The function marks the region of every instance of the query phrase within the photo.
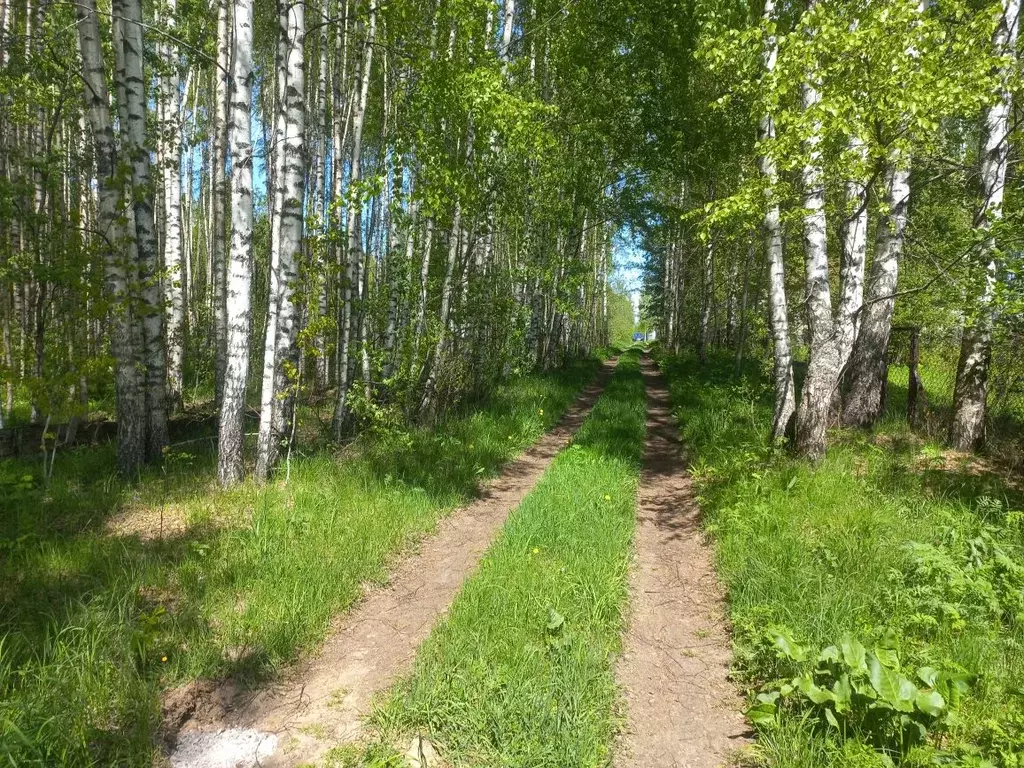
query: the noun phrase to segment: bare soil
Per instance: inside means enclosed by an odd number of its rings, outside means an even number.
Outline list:
[[[641,364],[648,397],[647,432],[643,470],[638,495],[638,518],[635,539],[635,557],[630,579],[631,607],[630,623],[616,671],[627,709],[627,724],[619,739],[615,764],[620,768],[713,768],[725,764],[751,740],[750,730],[741,713],[742,701],[729,677],[731,647],[722,590],[714,572],[712,551],[702,539],[699,508],[694,496],[675,420],[671,414],[668,391],[656,366],[646,357]]]
[[[411,670],[416,650],[451,603],[463,581],[473,571],[510,512],[523,500],[561,449],[565,447],[595,403],[615,366],[611,360],[560,420],[559,424],[484,487],[478,499],[448,516],[414,554],[398,564],[386,586],[369,590],[362,601],[341,618],[316,657],[295,667],[273,686],[243,692],[231,681],[215,684],[201,681],[169,693],[165,699],[165,724],[173,750],[169,758],[174,768],[232,768],[256,766],[292,766],[314,762],[335,746],[359,740],[373,697]],[[225,755],[221,762],[210,761],[213,754]]]

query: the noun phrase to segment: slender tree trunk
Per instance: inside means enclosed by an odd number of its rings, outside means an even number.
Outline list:
[[[727,297],[725,339],[726,346],[732,347],[736,340],[738,320],[737,311],[737,300],[739,272],[739,266],[735,254],[729,261],[729,283],[727,287]]]
[[[749,300],[750,275],[753,263],[755,263],[755,246],[753,238],[748,247],[744,268],[738,321],[739,325],[737,337],[735,341],[734,368],[734,375],[738,378],[741,374],[747,334],[747,312]]]
[[[319,37],[319,67],[317,83],[317,136],[319,155],[316,162],[316,172],[314,176],[314,196],[313,215],[318,218],[321,235],[329,231],[330,207],[328,203],[326,162],[329,154],[328,99],[329,47],[327,0],[321,3],[321,13]],[[322,242],[317,249],[317,272],[313,277],[316,294],[317,331],[313,341],[316,352],[314,383],[314,391],[322,393],[328,386],[328,365],[327,346],[323,326],[329,310],[328,295],[329,248],[327,242]]]
[[[333,428],[336,439],[340,439],[349,420],[348,391],[349,387],[348,372],[351,339],[352,295],[356,272],[362,262],[361,233],[362,205],[360,189],[362,138],[372,66],[373,50],[375,41],[377,0],[369,0],[362,73],[353,113],[352,143],[347,224],[347,246],[342,337],[339,367],[339,387],[333,422]]]
[[[698,339],[698,354],[701,361],[706,361],[709,342],[712,307],[714,302],[714,241],[712,237],[703,251],[702,270],[702,297],[701,312],[699,320]]]
[[[265,343],[260,422],[257,446],[256,477],[265,481],[277,461],[281,441],[288,436],[287,425],[292,408],[290,387],[297,373],[295,351],[296,313],[294,290],[297,279],[297,266],[302,247],[304,191],[304,37],[305,31],[304,8],[303,4],[286,2],[280,5],[280,37],[278,71],[278,127],[275,145],[275,220],[272,225],[278,233],[271,261],[270,291]]]
[[[167,320],[167,377],[169,404],[171,409],[180,409],[183,405],[183,371],[185,316],[185,288],[183,270],[181,190],[181,102],[177,47],[174,42],[164,42],[161,47],[167,74],[161,79],[161,94],[164,113],[163,179],[165,230],[164,245],[165,283],[169,297]],[[176,0],[168,0],[166,23],[172,38],[175,30]]]
[[[461,228],[461,200],[456,200],[452,226],[450,233],[448,254],[442,286],[441,295],[439,335],[433,353],[420,407],[421,414],[428,420],[433,418],[436,401],[437,378],[443,365],[448,343],[448,336],[451,306],[452,280],[458,253],[459,235]]]
[[[14,15],[13,0],[0,0],[0,67],[6,67],[10,57],[9,53],[11,46],[10,42]]]
[[[252,198],[252,146],[251,127],[253,6],[251,0],[233,0],[233,54],[231,74],[232,85],[229,136],[232,161],[231,182],[231,210],[232,230],[231,247],[226,287],[226,312],[228,328],[227,349],[218,448],[218,479],[224,487],[240,482],[243,476],[244,418],[249,361],[249,346],[251,323],[250,290],[252,275],[252,255],[251,250],[253,215]]]
[[[150,156],[146,141],[146,93],[143,69],[143,43],[140,0],[115,0],[114,8],[123,26],[122,46],[115,46],[115,54],[123,61],[119,67],[125,74],[124,88],[127,118],[123,143],[130,159],[136,235],[139,258],[138,274],[143,305],[142,331],[146,374],[146,393],[148,421],[147,458],[151,461],[159,460],[168,442],[166,400],[166,373],[163,301],[160,288],[159,265],[154,218],[153,193],[150,183]]]
[[[807,370],[796,418],[796,449],[810,459],[820,459],[824,454],[827,446],[826,437],[829,409],[839,376],[839,347],[833,314],[830,290],[824,203],[824,174],[821,166],[820,125],[816,120],[806,144],[807,157],[803,171],[804,203],[804,240],[807,320],[811,336]],[[803,85],[803,103],[806,112],[814,112],[820,100],[820,95],[812,81]]]
[[[1001,268],[995,236],[990,234],[978,248],[977,259],[984,267],[984,281],[975,306],[968,308],[957,371],[949,443],[954,448],[967,451],[980,449],[984,445],[987,408],[988,380],[991,366],[995,292],[998,276]],[[1011,84],[1011,66],[1001,73],[1000,93],[996,102],[985,111],[980,154],[981,202],[975,218],[975,226],[982,233],[990,233],[993,223],[1001,219],[1009,146],[1008,137],[1012,97]],[[1015,50],[1019,24],[1020,0],[1002,0],[1003,13],[993,37],[993,49],[1000,55],[1012,55]]]
[[[773,373],[774,403],[772,438],[776,442],[785,438],[791,431],[795,412],[795,398],[785,281],[785,272],[780,209],[776,197],[777,172],[775,163],[768,150],[763,149],[759,164],[766,183],[767,207],[762,226],[769,272],[769,317],[773,341]],[[776,22],[775,0],[766,0],[763,18],[771,31],[766,35],[763,56],[764,69],[770,74],[775,68],[778,50],[774,26]],[[763,143],[772,141],[775,137],[774,120],[770,114],[764,114],[760,120],[759,141]]]
[[[219,409],[222,403],[227,359],[228,322],[226,312],[226,238],[228,182],[226,170],[228,139],[228,121],[232,59],[232,25],[230,0],[218,0],[217,49],[214,95],[214,107],[212,111],[211,230],[210,268],[215,370],[215,403]]]
[[[675,334],[675,320],[673,287],[674,283],[673,243],[669,242],[664,249],[662,284],[663,319],[661,332],[669,345]]]
[[[880,418],[884,401],[884,391],[887,375],[887,356],[898,276],[899,263],[902,253],[910,190],[910,171],[900,153],[893,153],[892,161],[895,165],[890,171],[887,182],[886,213],[880,217],[877,226],[874,255],[867,287],[867,300],[862,309],[855,344],[850,360],[849,387],[843,407],[843,422],[850,426],[869,427]]]
[[[841,267],[841,296],[837,321],[841,367],[845,367],[849,358],[856,334],[856,325],[863,299],[864,275],[867,245],[868,205],[868,188],[862,179],[852,179],[846,184],[848,215],[844,222],[842,262]],[[861,162],[866,161],[867,148],[857,137],[851,137],[849,144],[850,151],[859,157]]]
[[[111,308],[110,338],[115,364],[118,443],[117,462],[119,473],[125,477],[135,477],[144,461],[146,446],[146,405],[142,377],[137,367],[128,263],[124,255],[122,237],[118,223],[121,206],[118,176],[119,166],[112,120],[109,110],[109,97],[95,0],[83,0],[75,5],[80,50],[82,59],[85,103],[93,138],[99,202],[97,228],[103,254],[105,277]]]
[[[423,256],[420,269],[419,282],[419,292],[414,334],[414,349],[413,358],[417,367],[417,376],[421,365],[419,358],[420,344],[426,329],[426,312],[429,282],[429,270],[433,243],[434,221],[433,216],[429,216],[426,223],[423,250]]]

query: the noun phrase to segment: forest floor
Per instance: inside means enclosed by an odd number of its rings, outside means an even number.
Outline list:
[[[772,390],[756,364],[736,375],[731,358],[658,357],[658,366],[631,349],[600,372],[596,362],[510,382],[477,410],[430,429],[372,434],[337,456],[301,447],[287,482],[223,493],[212,489],[210,455],[172,451],[166,469],[129,488],[112,478],[110,451],[74,451],[60,457],[52,483],[41,485],[28,461],[0,463],[9,478],[0,563],[0,760],[13,765],[150,766],[164,736],[179,733],[174,766],[311,765],[323,768],[658,766],[793,768],[1020,768],[1024,741],[1024,528],[1022,486],[996,461],[953,455],[892,416],[871,433],[837,430],[827,458],[813,466],[768,443]]]

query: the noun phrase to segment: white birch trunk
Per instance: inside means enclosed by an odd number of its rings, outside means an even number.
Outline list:
[[[842,421],[849,426],[869,427],[881,417],[887,380],[887,357],[898,277],[911,190],[909,159],[895,148],[890,154],[886,180],[886,195],[884,211],[879,215],[871,270],[866,288],[867,296],[855,323],[853,349],[848,362],[848,387],[843,404]],[[924,14],[929,0],[920,0],[917,11]],[[917,57],[917,50],[912,46],[907,49],[908,56]]]
[[[897,285],[899,263],[902,253],[910,190],[910,171],[900,153],[893,152],[892,163],[905,163],[891,168],[887,186],[886,210],[878,220],[873,261],[867,288],[867,300],[862,310],[853,352],[850,359],[849,387],[843,408],[843,420],[846,425],[868,427],[880,418],[884,401],[883,397],[887,374],[886,360]]]
[[[698,332],[698,354],[701,361],[705,361],[707,357],[707,351],[709,344],[711,313],[714,300],[714,241],[712,237],[703,251],[702,268],[702,301]]]
[[[218,447],[218,478],[222,486],[230,486],[242,480],[243,471],[244,418],[249,361],[249,347],[251,323],[250,290],[252,275],[252,259],[251,248],[253,219],[252,182],[252,148],[251,125],[253,11],[252,0],[233,0],[233,45],[229,139],[232,159],[231,184],[231,245],[226,286],[226,318],[228,327],[223,396],[221,408]]]
[[[777,180],[776,165],[768,150],[761,148],[760,170],[765,179],[767,207],[762,226],[769,271],[769,317],[773,342],[773,374],[774,404],[772,438],[776,442],[785,438],[790,431],[795,412],[795,395],[785,282],[785,275],[780,208],[774,193]],[[775,0],[766,0],[763,19],[769,30],[766,36],[763,57],[765,72],[769,75],[775,68],[778,51],[777,46]],[[759,142],[763,144],[776,138],[774,120],[770,114],[764,114],[759,123]]]
[[[994,235],[989,235],[979,247],[978,260],[985,268],[984,281],[975,306],[967,309],[954,392],[953,417],[949,435],[950,446],[967,451],[980,449],[984,445],[987,409],[988,381],[991,363],[995,292],[1000,266]],[[1000,92],[996,101],[985,112],[980,155],[981,202],[975,218],[975,227],[983,233],[990,233],[993,223],[1001,219],[1007,168],[1009,121],[1012,101],[1011,80],[1014,65],[1009,65],[1001,74]],[[999,55],[1014,56],[1019,24],[1020,0],[1002,0],[1003,13],[993,37],[993,49]]]
[[[123,134],[123,145],[130,158],[136,235],[139,258],[138,276],[140,281],[143,307],[142,330],[146,376],[146,392],[148,421],[147,444],[147,460],[159,461],[168,442],[166,400],[166,351],[164,335],[164,312],[159,277],[159,264],[154,217],[153,194],[150,182],[150,156],[146,141],[146,106],[147,98],[143,68],[143,38],[140,0],[115,0],[114,11],[122,25],[122,45],[115,47],[115,55],[121,59],[120,69],[124,74],[123,88],[125,95],[127,120]]]
[[[664,317],[661,331],[666,344],[670,344],[675,335],[675,322],[673,286],[674,282],[673,246],[671,242],[666,245],[664,258],[662,288]]]
[[[94,154],[97,176],[98,214],[97,227],[104,259],[105,280],[111,305],[110,341],[115,363],[118,443],[117,462],[119,473],[127,478],[136,476],[145,458],[146,406],[142,378],[136,365],[130,291],[129,266],[126,262],[118,219],[121,206],[118,179],[118,160],[112,120],[109,110],[109,97],[95,0],[83,0],[75,5],[80,51],[83,64],[83,77],[86,111],[93,136]]]
[[[165,283],[169,300],[167,308],[167,378],[169,402],[172,409],[180,409],[183,404],[183,372],[185,317],[185,292],[182,239],[181,176],[181,100],[177,48],[175,42],[166,42],[161,46],[165,66],[168,72],[161,80],[161,94],[164,113],[163,180],[163,195],[165,227],[164,246]],[[175,30],[176,0],[168,0],[166,25],[171,38]]]
[[[228,181],[226,171],[228,136],[228,116],[230,97],[230,78],[232,63],[232,28],[230,0],[218,0],[217,45],[214,96],[214,107],[212,111],[211,186],[211,239],[210,268],[215,367],[215,403],[219,408],[222,401],[226,368],[228,324],[226,312],[226,282],[227,278],[226,245]]]
[[[261,396],[261,408],[255,473],[258,480],[266,480],[278,459],[280,445],[289,433],[287,426],[292,408],[290,386],[296,374],[295,357],[296,310],[294,298],[298,261],[302,246],[304,179],[304,6],[298,3],[281,3],[278,87],[277,140],[275,144],[275,220],[271,226],[278,232],[271,257],[270,292],[264,351],[264,366]]]
[[[458,254],[459,236],[461,229],[461,200],[456,200],[452,226],[450,231],[448,252],[441,292],[439,335],[435,345],[420,406],[420,413],[429,420],[434,414],[437,378],[443,365],[448,342],[453,274]]]
[[[347,235],[346,264],[341,352],[339,363],[339,382],[337,399],[333,421],[333,428],[336,439],[340,439],[349,420],[348,393],[349,388],[348,373],[352,325],[352,293],[357,270],[362,262],[361,233],[362,205],[360,189],[362,138],[372,66],[373,50],[375,41],[377,0],[369,0],[362,72],[353,111],[352,143],[346,229]]]
[[[841,294],[836,321],[836,328],[840,373],[846,369],[856,337],[858,320],[863,300],[864,277],[866,254],[868,214],[868,188],[861,178],[849,179],[846,186],[847,200],[847,217],[844,222],[842,262],[840,278]],[[858,176],[867,158],[867,146],[857,137],[851,136],[848,147],[858,165]]]
[[[814,120],[811,134],[806,141],[806,159],[802,175],[804,200],[804,245],[807,319],[811,338],[807,370],[796,418],[796,449],[810,459],[820,459],[826,451],[826,432],[831,399],[838,383],[839,367],[839,352],[830,291],[824,203],[824,181],[820,145],[820,124]],[[803,84],[803,103],[806,113],[815,110],[820,100],[820,95],[812,81]]]
[[[0,67],[6,67],[9,61],[10,40],[14,14],[13,4],[13,0],[0,0]]]

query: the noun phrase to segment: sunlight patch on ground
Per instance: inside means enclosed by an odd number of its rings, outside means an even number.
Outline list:
[[[181,734],[171,758],[172,768],[232,768],[256,766],[275,752],[279,740],[276,735],[249,729],[232,728],[216,732],[197,732]]]

